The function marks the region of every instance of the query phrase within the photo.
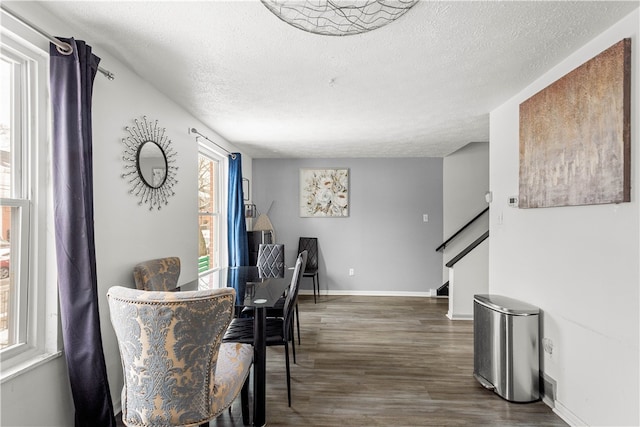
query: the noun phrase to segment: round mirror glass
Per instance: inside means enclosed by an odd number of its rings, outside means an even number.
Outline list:
[[[165,154],[159,145],[153,141],[146,141],[140,145],[137,158],[137,166],[141,179],[149,186],[153,188],[158,188],[162,186],[166,178],[167,172],[167,162]]]

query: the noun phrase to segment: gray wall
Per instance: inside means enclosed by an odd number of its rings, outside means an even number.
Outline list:
[[[335,294],[375,294],[400,295],[405,294],[428,295],[430,289],[436,289],[441,279],[442,254],[434,252],[442,237],[442,158],[398,158],[390,159],[359,158],[355,159],[253,159],[252,197],[260,212],[267,213],[274,227],[277,241],[285,244],[286,263],[291,264],[295,258],[299,236],[315,237],[319,238],[321,292]],[[350,216],[346,218],[300,218],[299,213],[299,168],[345,167],[350,169]],[[304,280],[300,292],[311,291],[311,280]],[[423,222],[423,214],[428,214],[429,222]],[[349,268],[354,268],[355,276],[349,276]]]

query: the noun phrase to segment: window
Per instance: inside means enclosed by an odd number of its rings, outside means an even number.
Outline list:
[[[47,122],[48,106],[47,89],[48,61],[46,53],[23,44],[20,38],[3,33],[0,52],[0,345],[1,377],[3,381],[14,375],[31,361],[46,359],[46,355],[57,353],[57,298],[55,280],[47,280],[47,251],[45,239],[51,215],[47,214],[47,199],[50,194],[50,185],[47,180],[49,155]]]
[[[199,220],[199,250],[198,269],[200,273],[215,269],[220,267],[220,249],[221,235],[220,212],[221,178],[220,168],[221,161],[216,155],[205,150],[201,150],[198,157],[198,186]]]

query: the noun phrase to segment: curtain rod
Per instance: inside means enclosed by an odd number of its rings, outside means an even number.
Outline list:
[[[33,30],[41,36],[47,39],[56,46],[59,52],[65,55],[69,55],[74,51],[70,44],[63,42],[52,36],[16,13],[8,9],[4,5],[0,5],[0,9],[7,14],[15,19],[22,24]],[[114,80],[115,76],[113,73],[101,67],[98,67],[98,71],[104,75],[109,80]]]
[[[233,153],[229,151],[217,143],[210,139],[206,136],[199,132],[194,128],[190,128],[188,133],[194,133],[204,138],[208,141],[215,145],[222,150],[232,157],[232,159],[235,159],[236,157],[235,153]]]

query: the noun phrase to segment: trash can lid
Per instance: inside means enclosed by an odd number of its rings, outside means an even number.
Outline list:
[[[506,314],[517,315],[532,315],[539,314],[539,308],[524,302],[504,296],[491,294],[478,294],[474,296],[474,301],[489,308]]]

